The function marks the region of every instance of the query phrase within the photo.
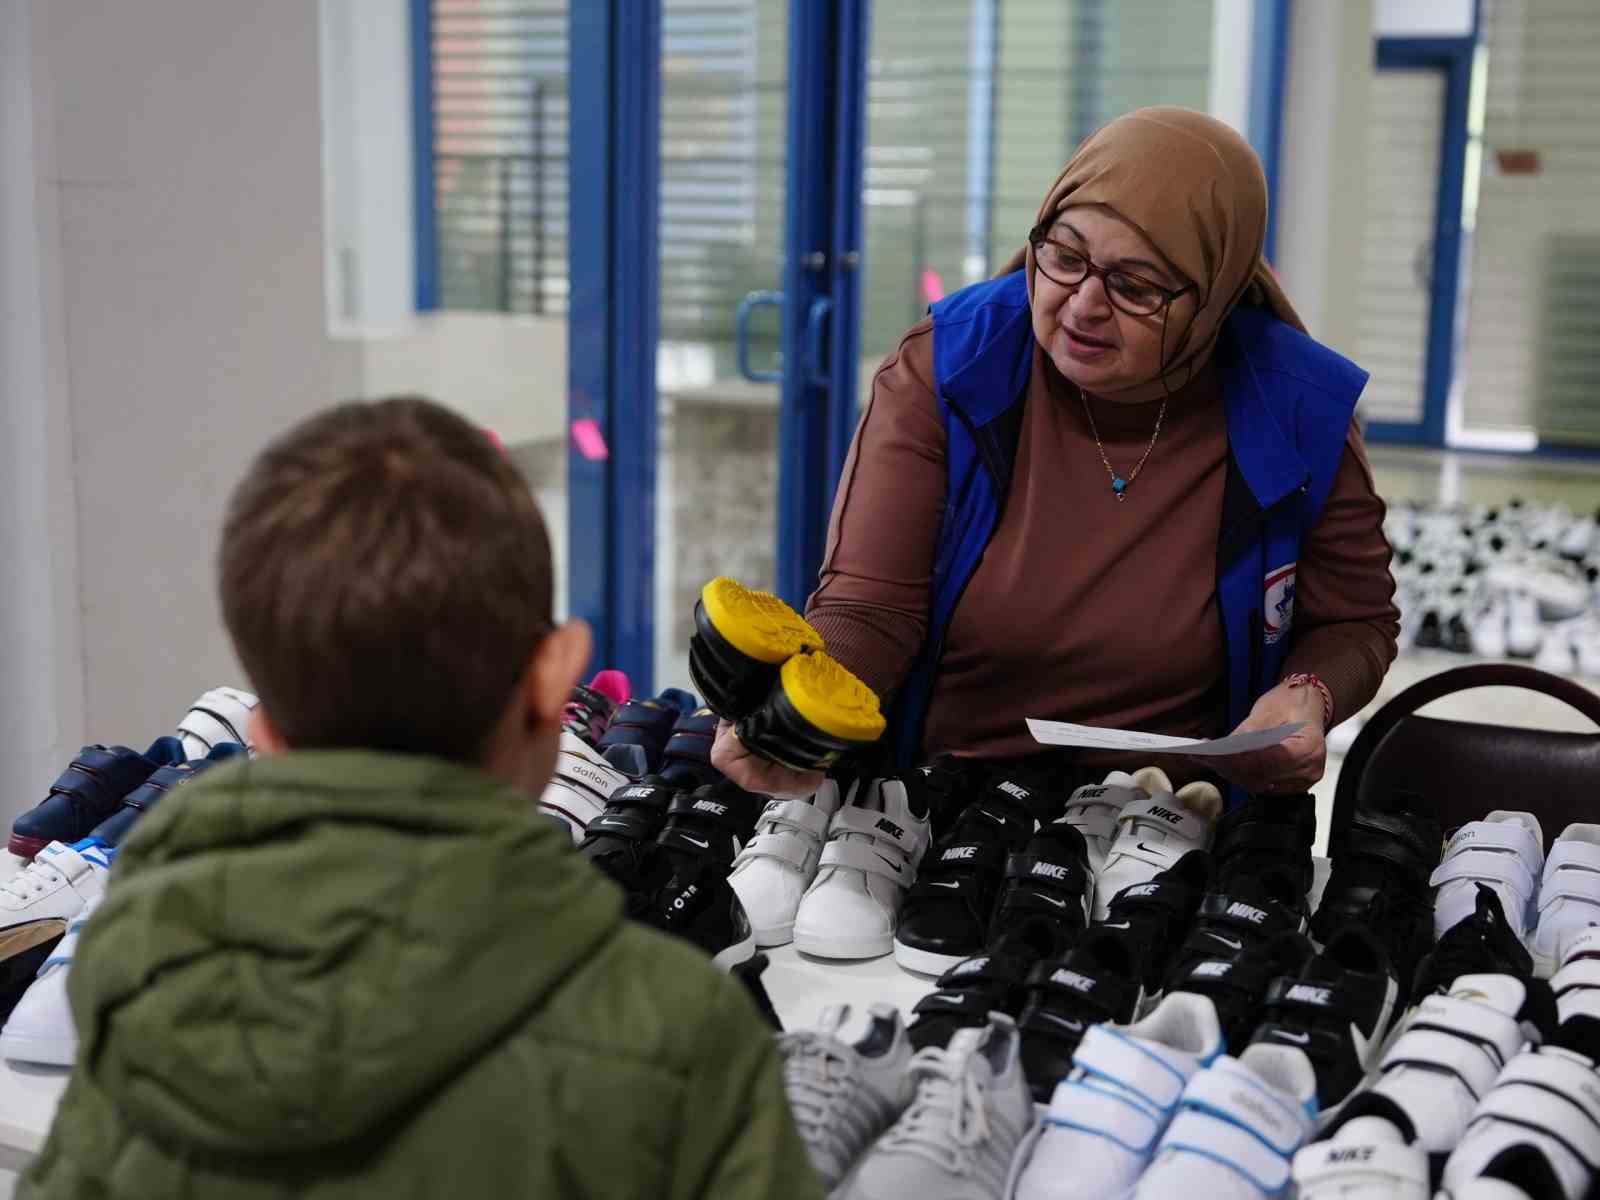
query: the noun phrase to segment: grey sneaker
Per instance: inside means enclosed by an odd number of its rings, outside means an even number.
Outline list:
[[[987,1027],[958,1030],[945,1048],[929,1047],[914,1054],[909,1068],[917,1090],[908,1110],[878,1141],[833,1194],[833,1200],[988,1200],[1001,1194],[1014,1152],[1035,1119],[1032,1098],[1020,1065],[1018,1035],[1013,1020],[1002,1013],[991,1013]]]
[[[912,1081],[907,1069],[914,1053],[900,1012],[890,1004],[872,1004],[866,1033],[852,1045],[839,1035],[849,1015],[848,1005],[825,1008],[816,1028],[785,1033],[778,1040],[783,1059],[785,1088],[794,1123],[825,1186],[832,1188],[873,1140],[897,1119],[911,1099]]]

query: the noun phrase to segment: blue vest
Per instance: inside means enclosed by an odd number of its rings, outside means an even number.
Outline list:
[[[1242,721],[1257,698],[1279,680],[1291,640],[1294,570],[1301,541],[1314,526],[1335,478],[1355,405],[1368,377],[1359,367],[1257,307],[1240,306],[1225,322],[1215,351],[1225,402],[1229,460],[1217,549],[1216,586],[1226,660],[1224,713],[1230,729]],[[891,711],[890,737],[898,765],[917,762],[939,661],[950,620],[998,525],[1012,475],[1035,344],[1024,275],[1019,272],[963,289],[932,306],[935,381],[946,433],[947,502],[933,564],[928,637]],[[1244,797],[1233,788],[1230,807]]]

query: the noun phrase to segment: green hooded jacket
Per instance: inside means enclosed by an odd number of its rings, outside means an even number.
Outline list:
[[[527,797],[475,771],[426,758],[318,751],[218,767],[144,819],[121,851],[105,902],[83,935],[68,986],[81,1041],[78,1062],[45,1147],[26,1172],[18,1197],[342,1198],[385,1197],[819,1198],[823,1193],[787,1113],[775,1043],[737,982],[716,972],[696,949],[622,919],[620,892],[573,851],[563,831],[533,817]]]

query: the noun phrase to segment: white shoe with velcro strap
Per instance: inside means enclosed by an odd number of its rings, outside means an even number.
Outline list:
[[[1600,925],[1571,932],[1563,939],[1560,968],[1549,981],[1556,1000],[1558,1019],[1564,1021],[1576,1013],[1600,1017]]]
[[[871,958],[890,953],[901,906],[931,839],[928,811],[915,811],[905,783],[891,777],[860,786],[851,802],[842,806],[833,816],[814,879],[799,903],[792,930],[796,950],[819,957],[845,959]]]
[[[1186,1200],[1197,1195],[1212,1200],[1259,1200],[1282,1196],[1290,1183],[1290,1160],[1311,1134],[1316,1114],[1316,1074],[1307,1056],[1295,1047],[1257,1043],[1248,1046],[1239,1058],[1224,1056],[1189,1079],[1176,1115],[1160,1141],[1154,1160],[1140,1180],[1135,1196],[1140,1200]]]
[[[1208,849],[1222,802],[1219,791],[1209,783],[1195,781],[1174,793],[1163,771],[1147,767],[1133,777],[1145,795],[1124,803],[1117,816],[1117,832],[1100,869],[1096,873],[1094,920],[1106,920],[1111,900],[1126,887],[1146,883],[1173,866],[1189,851]]]
[[[1538,924],[1529,941],[1536,976],[1548,979],[1557,969],[1563,944],[1576,932],[1588,926],[1600,925],[1600,825],[1575,823],[1569,825],[1554,842],[1543,869],[1538,898]]]
[[[1127,803],[1148,798],[1148,794],[1136,784],[1133,776],[1121,771],[1112,771],[1101,784],[1084,786],[1075,790],[1068,799],[1061,821],[1078,829],[1088,846],[1090,871],[1098,874],[1102,868],[1111,844],[1116,835],[1119,815]]]
[[[1491,886],[1499,896],[1506,921],[1521,940],[1527,940],[1532,909],[1544,864],[1543,835],[1536,817],[1527,812],[1495,810],[1483,820],[1467,823],[1447,843],[1442,860],[1429,879],[1435,889],[1435,932],[1439,938],[1475,911],[1478,882]]]
[[[735,861],[728,879],[750,918],[758,947],[780,946],[792,941],[795,918],[803,895],[815,877],[832,818],[842,805],[838,782],[828,778],[810,800],[788,799],[772,800],[765,806],[756,824],[755,834]]]

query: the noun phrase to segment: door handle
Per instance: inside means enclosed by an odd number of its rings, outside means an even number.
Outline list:
[[[785,299],[783,292],[768,290],[748,292],[739,304],[736,314],[735,337],[738,369],[741,375],[752,383],[774,383],[782,381],[783,373],[781,368],[757,371],[750,364],[749,328],[750,320],[756,309],[767,306],[778,308],[781,312]]]
[[[834,302],[828,297],[820,297],[813,301],[808,313],[805,334],[803,364],[806,383],[812,386],[825,389],[831,387],[831,377],[826,351],[827,332]]]

